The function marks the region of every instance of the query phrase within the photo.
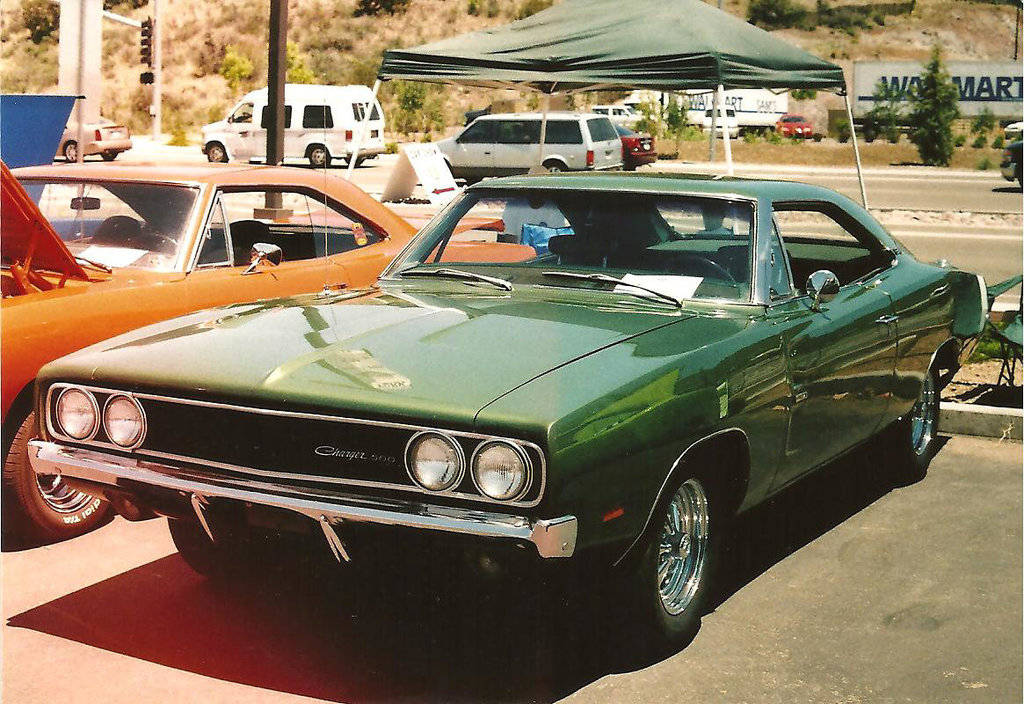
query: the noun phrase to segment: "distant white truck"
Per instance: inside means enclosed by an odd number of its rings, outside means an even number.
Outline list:
[[[326,167],[335,159],[347,160],[367,109],[371,110],[366,133],[360,146],[358,160],[372,158],[385,151],[383,111],[369,87],[361,85],[333,86],[301,84],[285,84],[284,158],[286,162],[305,161],[315,167]],[[203,150],[210,162],[243,161],[266,161],[268,88],[249,92],[231,110],[225,119],[203,127]]]
[[[734,113],[739,132],[749,129],[774,129],[777,123],[788,111],[788,93],[784,92],[778,94],[766,89],[738,89],[725,91],[724,106]],[[688,112],[687,118],[690,123],[701,126],[708,122],[714,99],[714,93],[687,92]]]

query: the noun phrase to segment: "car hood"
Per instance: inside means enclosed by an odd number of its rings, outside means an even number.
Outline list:
[[[0,231],[2,235],[2,257],[5,268],[13,263],[27,264],[34,269],[55,272],[73,279],[88,280],[88,275],[71,253],[31,198],[6,165],[0,162],[0,195]]]
[[[674,323],[693,314],[641,301],[623,301],[609,295],[521,288],[512,293],[484,291],[462,284],[417,287],[404,285],[371,292],[352,292],[329,301],[313,295],[207,311],[151,326],[83,350],[46,369],[46,376],[179,396],[186,395],[237,403],[327,411],[373,418],[408,419],[470,427],[481,407],[549,371],[653,329]]]

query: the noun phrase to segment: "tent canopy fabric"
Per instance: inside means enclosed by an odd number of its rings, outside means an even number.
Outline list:
[[[380,80],[400,79],[491,87],[531,88],[546,93],[609,89],[647,89],[671,92],[692,89],[736,88],[807,89],[846,91],[842,68],[808,53],[700,0],[566,0],[528,18],[492,29],[471,33],[412,48],[386,51],[378,76]]]

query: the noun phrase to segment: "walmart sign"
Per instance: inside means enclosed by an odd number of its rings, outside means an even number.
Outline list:
[[[945,64],[960,94],[959,108],[962,115],[978,115],[987,107],[996,117],[1021,119],[1024,106],[1024,71],[1020,62],[950,61]],[[896,89],[903,100],[910,89],[919,85],[924,62],[902,61],[859,61],[854,63],[854,107],[856,115],[862,115],[874,106],[873,97],[878,82]]]

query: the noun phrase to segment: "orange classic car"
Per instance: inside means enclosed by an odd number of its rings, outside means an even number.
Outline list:
[[[318,172],[293,168],[215,165],[175,166],[86,164],[9,169],[3,165],[0,241],[2,256],[2,312],[3,512],[4,536],[21,540],[58,540],[83,533],[106,521],[110,508],[101,500],[69,489],[58,476],[36,479],[29,466],[24,445],[33,432],[32,382],[42,364],[83,347],[137,327],[212,306],[342,288],[369,286],[415,231],[410,224],[347,181]]]

